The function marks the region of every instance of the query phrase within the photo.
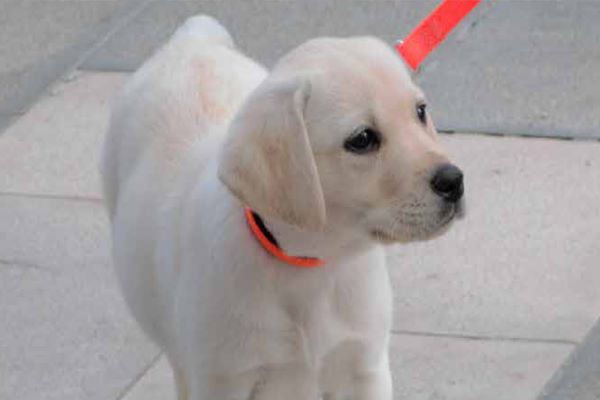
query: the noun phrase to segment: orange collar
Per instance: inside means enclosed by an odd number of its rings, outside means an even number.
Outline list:
[[[279,246],[273,235],[267,229],[259,215],[254,212],[249,208],[244,208],[246,219],[251,231],[261,245],[266,251],[279,260],[295,267],[308,268],[312,268],[321,266],[325,263],[321,259],[309,257],[300,257],[287,255]]]

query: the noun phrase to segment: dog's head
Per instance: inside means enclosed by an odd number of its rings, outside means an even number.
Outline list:
[[[427,111],[425,99],[420,89],[415,86],[398,55],[380,41],[372,38],[333,39],[325,38],[307,42],[284,57],[265,80],[249,97],[232,122],[223,151],[219,171],[220,178],[236,196],[259,213],[310,230],[318,230],[332,224],[342,225],[382,242],[398,242],[428,239],[442,232],[455,217],[463,191],[462,172],[450,163],[437,138],[437,133]]]

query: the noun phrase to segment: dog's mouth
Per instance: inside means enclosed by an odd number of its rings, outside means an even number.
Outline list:
[[[381,243],[388,244],[394,243],[399,241],[395,236],[388,233],[382,230],[378,229],[373,229],[371,233],[372,238]]]
[[[436,217],[431,219],[425,218],[426,222],[409,221],[406,223],[400,223],[396,225],[401,229],[391,230],[379,227],[372,229],[370,232],[371,237],[376,241],[385,244],[401,243],[405,242],[429,240],[444,234],[449,228],[455,219],[462,219],[465,214],[465,208],[463,202],[461,201],[455,204],[446,204],[439,212]]]

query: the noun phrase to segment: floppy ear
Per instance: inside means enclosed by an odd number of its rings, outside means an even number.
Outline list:
[[[322,190],[304,120],[304,112],[310,93],[310,84],[308,80],[296,77],[291,79],[279,80],[268,78],[250,95],[232,122],[224,145],[219,167],[219,178],[240,200],[260,214],[273,217],[302,228],[318,231],[325,223],[325,206]]]

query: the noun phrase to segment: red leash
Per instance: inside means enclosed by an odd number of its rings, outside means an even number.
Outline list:
[[[481,0],[444,0],[430,15],[417,26],[405,40],[397,45],[396,48],[411,68],[416,69],[434,48],[441,43],[452,29],[470,12],[479,4]]]

